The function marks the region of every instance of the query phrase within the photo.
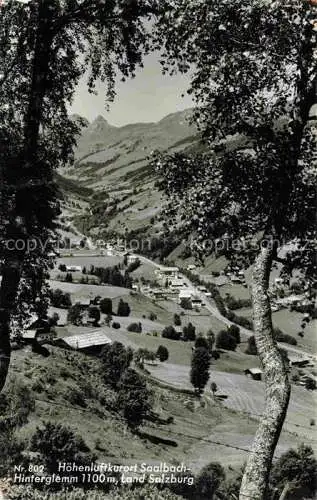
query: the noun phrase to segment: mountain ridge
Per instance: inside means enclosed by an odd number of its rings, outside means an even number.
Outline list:
[[[199,136],[195,127],[188,122],[193,110],[190,108],[179,112],[171,113],[156,122],[146,123],[133,123],[118,127],[111,125],[102,115],[98,115],[91,123],[87,122],[78,138],[74,164],[60,171],[60,179],[66,193],[71,194],[73,204],[81,191],[87,203],[84,212],[80,217],[77,210],[70,222],[75,226],[79,227],[84,219],[85,230],[90,230],[88,236],[95,237],[105,231],[114,231],[120,234],[125,234],[129,231],[143,231],[152,224],[154,219],[158,230],[160,226],[160,214],[166,201],[158,188],[159,182],[157,174],[149,165],[149,155],[156,150],[171,153],[180,152],[193,147],[199,142]],[[70,207],[68,206],[67,214],[71,220]]]

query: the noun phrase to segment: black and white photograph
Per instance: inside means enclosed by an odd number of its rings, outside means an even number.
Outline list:
[[[317,500],[317,4],[317,0],[0,0],[0,500]]]

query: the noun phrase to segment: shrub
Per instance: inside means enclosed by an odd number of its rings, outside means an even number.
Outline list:
[[[221,485],[221,483],[225,481],[225,472],[221,464],[217,463],[211,463],[204,467],[201,471],[197,477],[196,482],[195,493],[200,500],[212,500],[215,494]]]
[[[187,326],[184,326],[183,330],[183,334],[184,340],[193,341],[194,341],[196,337],[196,333],[195,332],[196,330],[190,321]]]
[[[24,447],[23,443],[16,437],[15,429],[13,429],[8,426],[2,425],[0,429],[0,474],[2,478],[6,477],[8,473],[13,472],[14,467],[18,464],[23,464],[23,456],[22,454]],[[21,495],[21,499],[25,500]]]
[[[50,326],[53,327],[53,326],[57,326],[58,322],[60,319],[60,317],[58,313],[54,312],[52,316],[48,318]]]
[[[80,304],[77,303],[69,309],[67,316],[67,321],[72,324],[76,326],[82,325],[83,313],[81,309]]]
[[[100,319],[101,316],[99,308],[96,306],[91,306],[88,311],[89,317],[89,318],[93,319],[93,325],[98,327]]]
[[[71,388],[70,390],[68,387],[67,392],[67,398],[69,402],[73,405],[77,405],[83,408],[87,408],[87,403],[85,399],[84,394],[79,390],[75,388]]]
[[[157,319],[157,315],[155,313],[151,312],[149,315],[149,319],[152,321],[156,321]]]
[[[149,361],[155,361],[156,357],[156,354],[153,352],[145,348],[140,348],[134,353],[134,357],[136,364],[142,368],[143,368],[145,359],[146,360]]]
[[[71,282],[69,283],[73,282],[73,278],[72,273],[67,273],[65,277],[65,281],[67,282]]]
[[[135,370],[128,368],[123,374],[118,385],[118,398],[117,402],[118,406],[122,411],[125,418],[130,428],[135,429],[139,426],[148,415],[151,409],[151,394],[146,385],[145,379],[138,374]]]
[[[224,316],[226,316],[227,312],[224,302],[218,290],[217,289],[213,289],[213,290],[211,293],[217,308],[220,313]]]
[[[127,317],[130,315],[131,310],[128,303],[123,301],[123,299],[120,299],[118,306],[117,313],[118,316]]]
[[[227,318],[234,322],[235,323],[247,329],[252,330],[253,330],[253,322],[247,318],[243,317],[244,316],[239,316],[234,313],[231,312],[230,318],[228,313]]]
[[[181,326],[181,318],[179,314],[174,314],[174,322],[175,326]]]
[[[124,371],[129,367],[131,362],[133,358],[133,351],[129,348],[126,349],[122,344],[118,342],[114,342],[113,344],[108,344],[104,346],[101,353],[101,357],[103,368],[103,377],[106,384],[116,387]]]
[[[42,428],[37,428],[31,439],[31,450],[40,454],[48,470],[53,473],[57,471],[59,462],[70,462],[83,463],[92,461],[92,457],[88,455],[89,449],[82,438],[74,433],[71,429],[60,424],[55,424],[47,421]]]
[[[120,323],[116,322],[113,322],[112,324],[112,328],[116,329],[120,329],[121,327]]]
[[[229,294],[227,294],[225,298],[225,301],[227,306],[230,310],[234,310],[239,309],[245,307],[251,307],[252,303],[251,299],[237,299],[232,296]]]
[[[0,393],[0,403],[1,427],[4,425],[11,428],[24,425],[27,422],[29,414],[35,410],[35,401],[33,395],[28,387],[20,382],[19,380],[14,378],[7,388],[5,392]]]
[[[224,349],[233,351],[236,349],[237,345],[237,341],[235,337],[231,335],[230,334],[228,330],[221,330],[218,334],[216,338],[216,347],[219,349]]]
[[[122,274],[117,266],[109,267],[105,268],[101,267],[97,267],[91,266],[90,270],[90,274],[97,276],[100,280],[101,283],[121,287],[132,288],[132,281],[127,271],[124,276]]]
[[[129,332],[140,333],[142,332],[142,326],[140,322],[138,323],[131,323],[127,328],[127,329]]]
[[[315,380],[311,378],[307,378],[305,382],[305,388],[308,390],[316,390],[317,388],[317,384]]]
[[[206,337],[205,337],[200,334],[197,338],[195,342],[195,348],[203,347],[209,351],[209,343]]]
[[[229,334],[232,335],[236,340],[238,345],[241,341],[240,332],[240,328],[236,325],[231,325],[228,329]]]
[[[100,302],[100,311],[104,314],[112,314],[112,300],[109,298],[103,298]]]
[[[217,392],[218,388],[216,383],[214,382],[213,382],[210,384],[210,388],[213,394],[214,396],[216,392]]]
[[[181,336],[181,333],[176,331],[174,327],[172,326],[168,326],[166,327],[165,327],[162,333],[162,337],[165,338],[167,338],[173,340],[179,340]]]
[[[50,298],[51,304],[53,307],[62,308],[67,308],[71,306],[72,305],[70,295],[69,293],[65,293],[60,289],[56,289],[50,292]]]
[[[33,391],[38,394],[41,394],[45,389],[45,387],[42,381],[38,380],[36,380],[32,385],[32,391]]]
[[[167,361],[169,354],[168,350],[165,346],[161,345],[157,348],[156,357],[162,362]]]
[[[250,336],[248,339],[248,345],[245,351],[246,354],[251,355],[257,355],[257,349],[256,345],[255,338],[254,336]]]
[[[317,461],[311,447],[303,444],[296,449],[290,449],[279,458],[274,464],[272,469],[271,478],[272,485],[281,493],[287,481],[291,488],[289,493],[291,494],[297,491],[295,489],[304,488],[308,491],[306,496],[314,495],[317,489]]]
[[[211,329],[209,329],[207,333],[206,337],[209,347],[209,348],[210,353],[213,349],[213,346],[215,342],[215,335]]]
[[[192,356],[191,365],[190,379],[191,383],[197,392],[201,394],[208,381],[209,377],[210,357],[208,350],[202,347],[194,349]]]

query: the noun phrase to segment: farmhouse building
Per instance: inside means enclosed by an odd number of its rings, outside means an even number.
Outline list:
[[[158,289],[160,288],[156,289],[151,289],[149,292],[150,295],[154,297],[153,298],[158,300],[161,299],[165,299],[167,291],[162,289]]]
[[[66,271],[69,272],[82,272],[82,268],[81,266],[71,265],[70,266],[66,266]]]
[[[294,355],[289,355],[288,358],[290,366],[304,367],[309,364],[310,364],[311,361],[309,357],[308,356],[304,357],[302,357]]]
[[[257,368],[250,368],[243,371],[248,378],[252,378],[254,380],[261,380],[262,378],[262,373],[263,373],[261,369]]]
[[[133,254],[128,254],[127,257],[127,263],[128,265],[133,264],[139,260],[139,257],[137,255]]]
[[[184,287],[184,282],[183,280],[178,278],[173,278],[175,279],[171,279],[170,284],[171,288],[179,288]]]
[[[178,277],[179,269],[178,267],[168,267],[160,266],[155,272],[158,276],[158,277],[162,279],[167,278],[176,278]]]
[[[58,345],[67,349],[77,350],[91,355],[98,355],[101,351],[104,346],[112,342],[110,338],[103,332],[99,330],[94,331],[72,336],[62,338],[57,340],[57,345]]]
[[[194,294],[191,298],[192,307],[201,308],[203,304],[202,305],[202,301],[201,298],[195,295]]]
[[[48,320],[44,319],[37,319],[30,322],[27,328],[23,331],[22,336],[24,342],[30,344],[38,343],[39,344],[43,344],[54,339],[54,334],[51,330],[51,327]]]
[[[183,300],[190,300],[191,302],[192,296],[193,291],[186,289],[182,289],[184,290],[180,290],[178,300],[179,305],[182,301]]]

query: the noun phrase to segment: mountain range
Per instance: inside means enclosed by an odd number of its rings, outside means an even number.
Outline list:
[[[91,236],[95,236],[106,229],[120,233],[141,229],[153,222],[153,218],[161,211],[164,200],[155,183],[156,175],[149,165],[149,157],[152,151],[158,150],[170,153],[192,148],[198,141],[197,129],[188,123],[192,110],[187,110],[171,114],[156,123],[133,123],[119,128],[108,123],[106,119],[100,115],[91,123],[86,121],[78,138],[74,164],[60,171],[58,178],[62,188],[68,193],[65,197],[68,219],[71,218],[71,207],[78,206],[73,214],[74,222],[77,227],[80,218],[85,219],[86,227],[81,229],[89,230]],[[84,198],[82,213],[79,217],[78,208],[82,201],[80,198]]]

